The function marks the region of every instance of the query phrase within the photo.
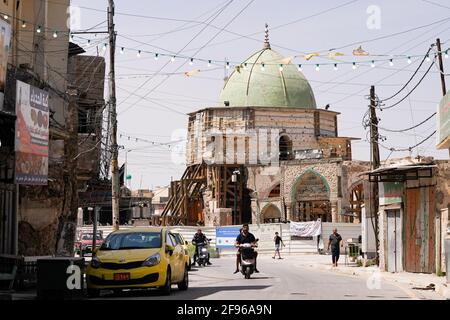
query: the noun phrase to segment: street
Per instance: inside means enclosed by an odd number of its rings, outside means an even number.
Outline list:
[[[224,300],[290,300],[327,299],[352,300],[385,300],[430,299],[440,299],[435,292],[417,292],[404,286],[381,279],[378,285],[368,284],[367,278],[342,274],[331,270],[331,263],[329,269],[320,269],[308,267],[307,260],[311,259],[307,254],[297,256],[287,256],[280,260],[275,260],[268,256],[262,256],[258,258],[258,264],[259,274],[253,274],[250,280],[245,280],[242,274],[233,274],[235,261],[233,257],[223,257],[211,260],[214,265],[200,268],[194,267],[190,273],[190,288],[186,291],[179,291],[174,285],[171,296],[162,296],[155,290],[138,290],[132,291],[126,290],[118,295],[106,290],[99,299],[150,300],[160,299],[181,300],[211,299]]]

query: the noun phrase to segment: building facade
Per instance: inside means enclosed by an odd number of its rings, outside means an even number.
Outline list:
[[[430,158],[403,158],[401,159],[393,159],[386,163],[380,168],[370,173],[371,181],[379,184],[380,196],[379,200],[380,206],[379,213],[380,269],[391,272],[439,273],[445,270],[445,252],[443,243],[447,235],[447,230],[449,219],[450,197],[450,160],[434,160]]]
[[[310,85],[302,73],[282,55],[272,50],[267,37],[263,49],[255,53],[236,68],[226,81],[220,94],[218,106],[205,108],[189,114],[187,152],[187,169],[181,180],[172,182],[174,193],[170,198],[162,216],[173,223],[214,225],[290,221],[308,221],[320,219],[330,222],[352,222],[357,223],[361,221],[361,209],[368,198],[367,191],[368,181],[360,174],[370,169],[369,162],[352,161],[351,143],[355,138],[338,136],[338,112],[329,110],[329,106],[318,108]],[[370,214],[370,208],[367,204],[366,212]]]

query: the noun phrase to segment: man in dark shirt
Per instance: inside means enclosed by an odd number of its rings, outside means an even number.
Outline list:
[[[256,240],[253,234],[249,232],[249,228],[248,224],[244,224],[242,228],[242,232],[237,236],[236,241],[236,246],[247,243],[255,244]],[[239,267],[241,256],[240,252],[240,248],[239,248],[237,253],[236,266],[235,274],[239,272]],[[256,266],[257,253],[255,250],[255,273],[259,273]]]
[[[194,263],[196,261],[197,253],[197,244],[208,243],[206,236],[203,234],[201,229],[198,229],[197,233],[195,234],[193,239],[192,242],[196,247],[193,259],[194,259]],[[209,253],[207,256],[207,261],[206,261],[208,265],[212,265],[211,264],[209,260]]]
[[[337,228],[334,228],[332,233],[329,238],[328,247],[328,251],[330,251],[330,247],[331,245],[331,249],[333,266],[336,267],[338,266],[338,262],[340,253],[340,247],[343,247],[343,241],[341,235],[337,233]]]

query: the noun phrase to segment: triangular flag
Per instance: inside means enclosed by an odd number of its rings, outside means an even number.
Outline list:
[[[338,52],[330,52],[328,55],[329,58],[334,58],[338,56],[345,56],[345,54]]]
[[[193,70],[185,72],[184,74],[188,77],[192,76],[200,72],[200,70],[198,69],[194,70]]]
[[[353,50],[353,55],[358,56],[367,56],[370,54],[364,50],[363,50],[361,46],[360,45],[357,49]]]
[[[311,58],[319,56],[319,53],[313,53],[305,55],[304,54],[304,58],[307,60],[310,60]]]

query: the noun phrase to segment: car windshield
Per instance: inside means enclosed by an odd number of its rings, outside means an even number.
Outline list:
[[[82,236],[82,240],[93,240],[93,234],[83,234]],[[96,240],[102,240],[102,238],[100,234],[97,234]]]
[[[115,250],[138,249],[161,248],[162,243],[161,238],[161,232],[131,232],[129,233],[120,233],[110,234],[105,240],[99,250]]]

